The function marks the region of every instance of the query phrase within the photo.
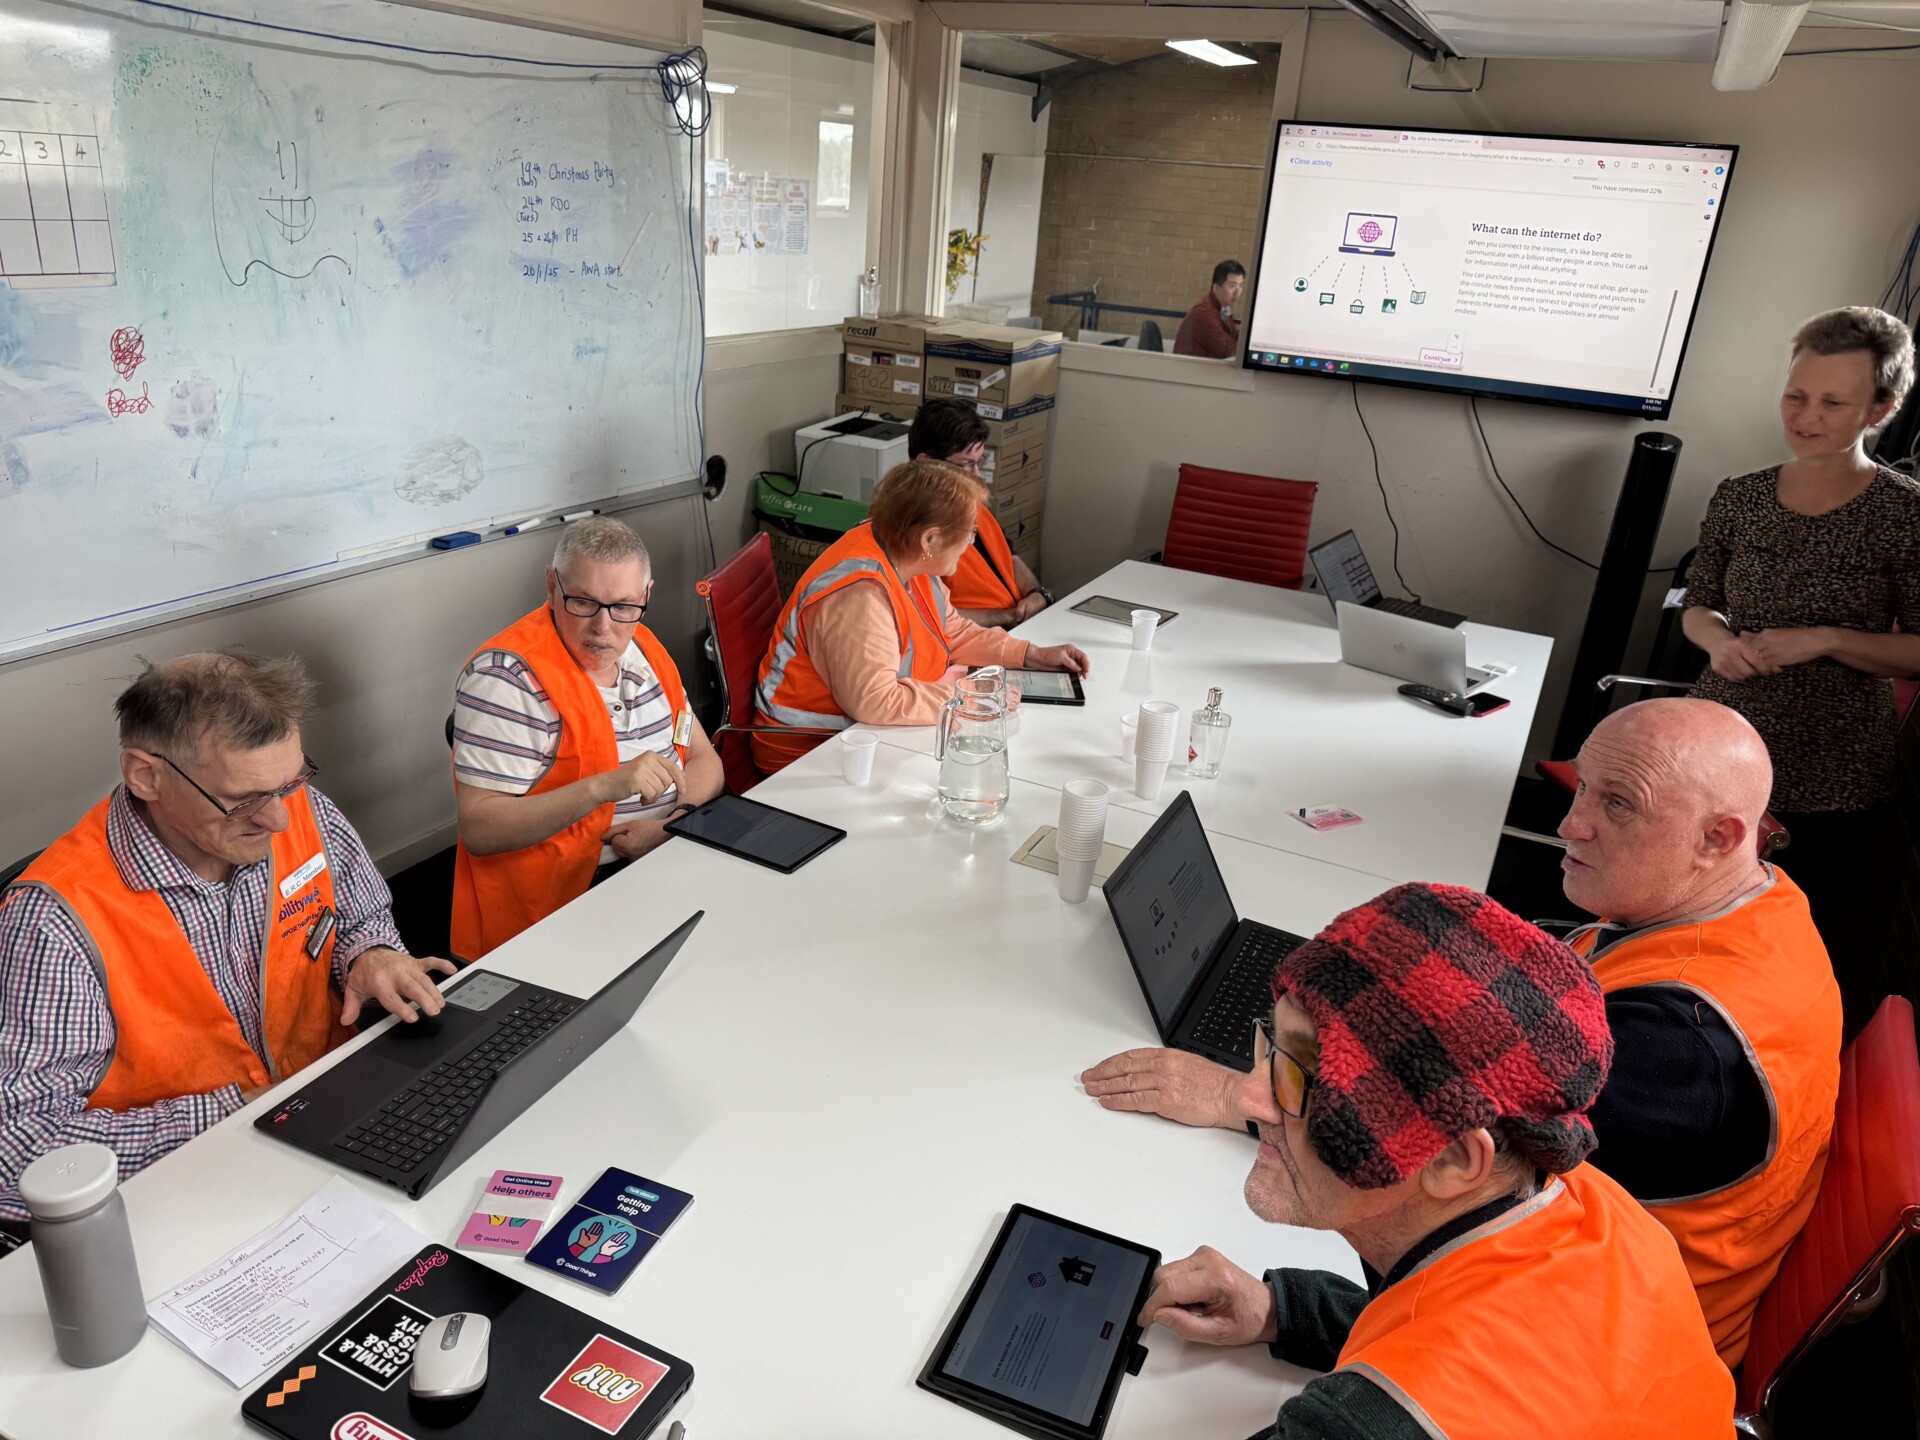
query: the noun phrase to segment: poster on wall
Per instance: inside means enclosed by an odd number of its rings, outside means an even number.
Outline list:
[[[786,181],[781,178],[763,176],[751,180],[751,225],[753,249],[760,253],[780,253],[782,206],[782,195]]]
[[[706,214],[707,226],[707,253],[711,256],[724,256],[748,253],[752,250],[752,220],[751,181],[732,178],[709,192]]]
[[[795,178],[782,183],[782,220],[780,234],[780,249],[787,254],[804,254],[808,252],[810,236],[811,181]]]

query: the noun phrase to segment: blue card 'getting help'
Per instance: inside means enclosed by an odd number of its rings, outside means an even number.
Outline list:
[[[612,1294],[622,1286],[642,1258],[692,1202],[692,1195],[629,1172],[610,1167],[593,1183],[556,1226],[545,1232],[526,1256],[528,1262]]]

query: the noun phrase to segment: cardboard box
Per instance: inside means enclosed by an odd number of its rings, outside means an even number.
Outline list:
[[[896,351],[907,350],[921,354],[927,333],[948,323],[937,318],[904,314],[874,319],[847,316],[842,325],[843,344]]]
[[[1059,333],[960,321],[948,323],[925,334],[926,392],[929,397],[949,396],[1003,409],[1058,395],[1059,358],[1064,337]]]
[[[922,399],[921,396],[895,393],[884,400],[843,391],[836,396],[834,413],[865,412],[871,415],[893,418],[909,424]]]
[[[896,396],[917,405],[922,397],[924,375],[923,358],[919,350],[889,349],[848,344],[843,354],[843,392],[867,402],[892,401]]]
[[[1040,573],[1039,559],[1041,550],[1042,528],[1040,519],[1036,518],[1017,523],[1013,528],[1007,530],[1009,545],[1015,555],[1026,562],[1036,575]]]
[[[999,477],[1035,466],[1044,471],[1046,453],[1044,441],[1035,441],[1031,443],[1019,442],[998,446],[988,445],[982,460],[981,477],[986,484],[994,485]]]
[[[1045,443],[1051,412],[1055,404],[1054,397],[1041,397],[1017,407],[1006,407],[976,401],[972,403],[975,410],[988,424],[989,433],[987,445],[996,450],[1017,441],[1031,445]]]

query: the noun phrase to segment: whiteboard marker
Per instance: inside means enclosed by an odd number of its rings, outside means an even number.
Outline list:
[[[568,523],[595,516],[600,512],[590,508],[563,514],[561,519]]]
[[[510,536],[532,530],[546,523],[546,517],[535,517],[506,527],[502,534]]]

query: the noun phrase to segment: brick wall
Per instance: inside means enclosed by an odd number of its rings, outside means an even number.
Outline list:
[[[1221,68],[1171,52],[1107,74],[1090,76],[1066,86],[1051,104],[1033,304],[1047,326],[1073,331],[1079,311],[1043,305],[1044,296],[1098,285],[1102,299],[1183,311],[1206,292],[1214,263],[1229,257],[1251,266],[1264,190],[1276,64],[1271,57],[1254,66]],[[1139,321],[1116,316],[1102,322],[1106,329],[1135,329]],[[1176,320],[1163,324],[1169,346]]]

